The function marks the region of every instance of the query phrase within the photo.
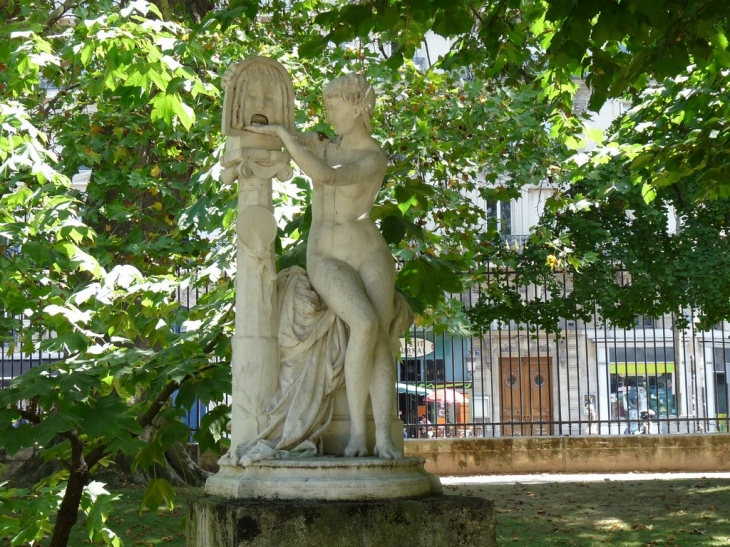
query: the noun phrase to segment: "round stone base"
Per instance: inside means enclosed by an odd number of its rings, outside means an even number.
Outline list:
[[[208,497],[190,500],[187,515],[187,547],[401,547],[409,545],[424,547],[492,547],[496,546],[494,509],[491,502],[482,498],[451,496],[439,496],[412,500],[349,501],[279,500],[224,500]]]
[[[222,465],[218,473],[206,481],[205,493],[229,499],[253,499],[360,500],[401,499],[441,494],[441,485],[437,477],[426,472],[423,467],[425,460],[418,458],[407,458],[392,460],[372,457],[360,458],[317,457],[279,460],[263,460],[244,467]]]

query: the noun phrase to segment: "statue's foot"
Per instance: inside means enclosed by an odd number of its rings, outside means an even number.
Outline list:
[[[374,451],[375,456],[386,459],[399,459],[403,458],[403,453],[396,449],[393,443],[389,439],[388,441],[376,443]]]
[[[350,440],[344,452],[344,457],[363,457],[368,456],[368,452],[365,440],[363,439],[353,437]]]

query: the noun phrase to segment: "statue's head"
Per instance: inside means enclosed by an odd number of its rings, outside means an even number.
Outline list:
[[[362,119],[366,126],[369,132],[372,130],[371,119],[374,111],[375,103],[375,93],[373,88],[362,75],[351,73],[333,80],[328,83],[324,90],[324,95],[325,105],[327,106],[328,99],[339,97],[351,106],[356,108],[355,110]]]
[[[236,64],[227,73],[224,77],[225,96],[223,120],[223,131],[225,135],[246,136],[244,128],[253,124],[280,124],[294,131],[294,92],[290,77],[282,65],[272,59],[261,57],[253,57]]]

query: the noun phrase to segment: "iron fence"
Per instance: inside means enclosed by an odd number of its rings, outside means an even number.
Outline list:
[[[696,331],[690,315],[689,327],[680,329],[673,314],[656,318],[637,317],[635,327],[621,330],[594,314],[590,321],[563,320],[557,333],[549,333],[507,320],[493,322],[487,329],[472,336],[459,337],[415,326],[401,341],[401,358],[397,365],[398,412],[404,423],[404,437],[478,437],[661,433],[727,432],[730,364],[730,329],[725,322],[708,331]],[[24,354],[18,345],[23,325],[22,318],[3,317],[18,327],[0,346],[0,386],[4,386],[33,367],[63,358],[62,354],[42,352]],[[187,423],[195,430],[208,409],[199,403],[186,416]],[[473,305],[479,296],[478,287],[460,295],[449,295],[466,307]],[[195,305],[197,294],[181,292],[177,297],[183,306]]]
[[[412,328],[409,342],[402,341],[403,358],[398,365],[398,408],[405,425],[405,437],[460,437],[613,435],[644,433],[663,434],[713,432],[727,433],[730,365],[730,330],[724,322],[707,331],[696,330],[692,312],[687,312],[688,326],[682,329],[673,314],[655,318],[637,317],[633,328],[621,329],[601,319],[597,310],[589,321],[561,320],[558,332],[550,333],[512,321],[494,321],[487,329],[470,337],[456,337],[422,328]],[[463,295],[450,295],[465,307],[475,304],[480,290],[476,288]]]

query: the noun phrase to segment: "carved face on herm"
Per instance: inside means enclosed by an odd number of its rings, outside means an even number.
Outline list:
[[[246,136],[245,127],[255,124],[280,124],[293,131],[294,125],[294,95],[291,80],[285,69],[276,61],[262,57],[254,57],[236,64],[224,77],[225,94],[223,124],[223,133],[230,136]]]

